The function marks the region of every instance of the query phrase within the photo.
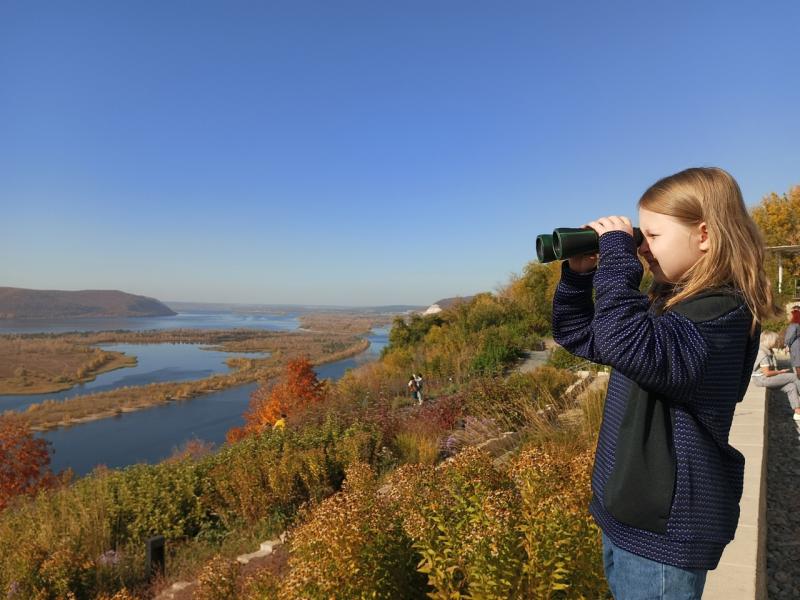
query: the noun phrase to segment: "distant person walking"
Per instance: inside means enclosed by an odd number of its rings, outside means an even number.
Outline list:
[[[417,373],[414,377],[417,384],[417,389],[418,403],[421,404],[423,403],[423,379],[421,374]]]
[[[284,431],[285,429],[286,424],[286,420],[285,420],[287,415],[285,413],[281,413],[280,418],[275,422],[273,426],[273,430],[277,430]]]
[[[790,365],[794,370],[796,375],[800,378],[800,305],[794,305],[791,310],[790,323],[786,331],[784,340],[785,344],[789,349],[790,357]]]
[[[780,346],[780,336],[775,332],[768,331],[761,333],[759,349],[751,377],[754,384],[763,387],[774,389],[780,389],[787,394],[791,406],[794,411],[793,419],[800,422],[800,381],[795,373],[790,369],[778,369],[777,360],[774,354],[774,348]]]
[[[412,373],[407,385],[412,398],[417,401],[417,404],[421,404],[418,395],[418,391],[419,391],[416,379],[416,375]]]

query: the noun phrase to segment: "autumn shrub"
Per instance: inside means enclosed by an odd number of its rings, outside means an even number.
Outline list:
[[[518,586],[523,560],[518,530],[520,500],[511,479],[493,466],[490,455],[472,448],[459,453],[451,462],[441,464],[439,468],[416,466],[401,467],[388,478],[389,494],[403,518],[404,529],[413,542],[413,546],[421,556],[419,571],[426,574],[433,591],[428,596],[432,598],[498,598],[521,597],[513,595]]]
[[[342,404],[358,406],[364,403],[371,404],[383,397],[388,397],[396,393],[402,393],[405,389],[408,373],[408,368],[400,368],[392,365],[385,361],[377,361],[358,366],[357,369],[348,370],[335,384],[335,394],[343,400]]]
[[[415,570],[419,558],[413,549],[411,540],[404,531],[401,520],[394,506],[377,493],[378,486],[374,472],[365,464],[355,464],[348,468],[345,482],[341,492],[325,500],[306,514],[302,524],[290,536],[289,572],[282,584],[281,598],[295,600],[309,600],[335,598],[369,598],[396,599],[425,598],[425,576]]]
[[[115,596],[122,585],[133,584],[140,579],[144,556],[131,553],[108,551],[99,555],[90,551],[88,545],[84,546],[79,539],[57,540],[45,545],[40,539],[24,539],[18,539],[13,548],[13,553],[3,565],[1,582],[7,598],[57,600],[64,598],[87,599],[103,596]]]
[[[522,538],[524,557],[520,587],[526,597],[549,598],[590,598],[607,597],[608,590],[603,571],[601,534],[587,510],[591,495],[591,473],[594,454],[582,437],[573,443],[547,444],[526,449],[514,461],[510,470],[521,500],[521,516],[516,528]]]
[[[242,579],[242,589],[240,596],[242,600],[262,600],[278,598],[282,585],[280,577],[271,572],[269,569],[262,569]]]
[[[591,452],[585,438],[577,434],[571,440],[532,446],[526,449],[506,467],[495,466],[489,455],[475,448],[468,448],[437,468],[414,465],[400,467],[386,479],[388,493],[402,517],[404,528],[421,556],[419,570],[427,574],[432,598],[605,598],[608,591],[604,580],[600,534],[587,510],[590,495]]]
[[[426,401],[417,411],[413,419],[431,424],[442,430],[453,429],[464,415],[464,398],[462,393],[454,393],[452,394],[444,395],[430,401]]]
[[[396,454],[399,464],[415,463],[428,464],[435,464],[443,451],[443,443],[451,429],[455,428],[462,419],[463,411],[463,398],[459,395],[451,395],[438,398],[419,407],[415,407],[402,422],[395,434],[391,448]]]
[[[371,425],[376,428],[382,440],[392,440],[402,425],[400,413],[392,406],[392,400],[384,398],[359,413],[358,418],[361,422]]]
[[[216,555],[204,565],[197,580],[198,585],[192,596],[197,600],[231,600],[237,597],[239,588],[238,582],[240,573],[240,567],[238,562],[224,557],[220,555]]]
[[[276,433],[269,431],[222,448],[220,452],[197,459],[188,458],[157,465],[136,465],[120,470],[99,469],[71,485],[37,494],[31,501],[15,503],[0,514],[0,590],[20,589],[22,598],[41,596],[91,598],[100,593],[112,594],[124,586],[134,591],[147,579],[144,570],[144,540],[155,534],[164,535],[173,546],[190,540],[217,541],[238,530],[260,528],[262,523],[285,523],[303,502],[317,502],[339,489],[347,466],[356,462],[377,463],[382,445],[377,427],[357,423],[346,426],[331,416],[322,427]]]
[[[301,412],[311,407],[321,404],[327,395],[327,384],[319,380],[308,357],[299,357],[291,360],[287,363],[282,381],[274,385],[270,382],[261,385],[251,395],[248,409],[244,414],[245,425],[231,429],[227,435],[228,441],[237,441],[247,436],[253,435],[270,428],[283,415]]]
[[[108,591],[112,593],[137,577],[133,550],[129,552],[112,544],[113,523],[108,517],[112,505],[106,477],[87,477],[70,486],[40,493],[30,501],[14,503],[0,515],[0,590],[18,589],[20,598],[36,597],[49,598],[66,597],[68,591],[79,597],[95,597],[88,592]]]
[[[289,515],[302,503],[308,500],[317,501],[336,491],[341,484],[347,464],[356,461],[375,462],[380,448],[381,440],[378,430],[368,424],[355,423],[346,427],[334,415],[330,415],[320,427],[307,427],[299,431],[289,428],[283,432],[268,432],[246,438],[235,445],[224,448],[201,463],[204,469],[204,502],[227,528],[234,528],[243,523],[252,523],[275,511]]]
[[[0,415],[0,512],[17,497],[35,495],[39,490],[54,486],[59,482],[49,468],[50,459],[48,444],[44,439],[36,438],[24,418],[11,412]]]

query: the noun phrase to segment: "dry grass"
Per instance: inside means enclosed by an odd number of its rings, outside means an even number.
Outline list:
[[[33,339],[2,337],[0,341],[0,394],[32,394],[56,392],[70,388],[79,383],[93,380],[97,374],[120,368],[136,365],[136,359],[118,352],[112,352],[62,339]]]
[[[303,328],[316,331],[349,333],[347,334],[360,334],[369,332],[371,328],[378,326],[385,326],[391,324],[393,316],[379,315],[365,315],[345,313],[315,313],[300,316],[300,323]]]

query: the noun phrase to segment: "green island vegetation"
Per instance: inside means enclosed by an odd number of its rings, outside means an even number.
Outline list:
[[[213,451],[198,441],[160,464],[96,471],[75,481],[48,473],[45,461],[15,480],[6,472],[0,486],[0,592],[11,598],[86,598],[117,599],[151,598],[177,580],[195,580],[194,599],[458,598],[610,598],[602,568],[600,533],[587,511],[594,448],[601,419],[606,377],[554,351],[549,364],[524,374],[514,369],[524,350],[539,347],[550,334],[550,301],[559,276],[558,265],[529,264],[497,294],[482,294],[434,315],[395,320],[381,359],[350,371],[335,383],[320,384],[301,363],[291,362],[279,385],[254,392],[244,428],[234,440]],[[285,531],[288,537],[276,557],[259,568],[243,568],[234,558]],[[167,537],[166,574],[150,580],[145,565],[145,540],[156,534]],[[423,373],[425,402],[418,406],[405,390],[411,372]],[[288,415],[283,429],[258,416],[275,415],[277,410]],[[780,317],[764,326],[780,327]]]
[[[40,340],[18,337],[2,336],[0,340],[0,394],[35,394],[57,392],[94,379],[96,375],[116,369],[136,365],[136,358],[117,352],[108,351],[63,339]]]
[[[239,329],[220,331],[175,330],[135,332],[92,332],[61,334],[28,334],[6,338],[13,342],[21,338],[25,343],[54,344],[67,344],[90,349],[93,344],[123,343],[136,344],[169,343],[205,344],[210,349],[232,352],[270,352],[265,358],[231,357],[226,361],[232,372],[212,375],[203,379],[180,382],[164,382],[118,388],[112,390],[76,396],[63,400],[46,400],[30,405],[23,414],[32,429],[39,431],[100,419],[169,402],[187,400],[199,395],[257,381],[267,381],[280,373],[287,361],[296,356],[305,355],[316,365],[339,360],[361,353],[368,348],[369,342],[359,336],[334,333],[256,331]]]

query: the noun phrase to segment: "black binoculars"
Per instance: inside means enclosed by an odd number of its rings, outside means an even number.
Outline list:
[[[552,234],[542,234],[536,237],[536,249],[538,260],[543,263],[564,259],[588,253],[599,252],[599,237],[596,231],[590,228],[555,228]],[[633,227],[633,234],[634,240],[637,247],[642,244],[644,238],[639,228]]]

